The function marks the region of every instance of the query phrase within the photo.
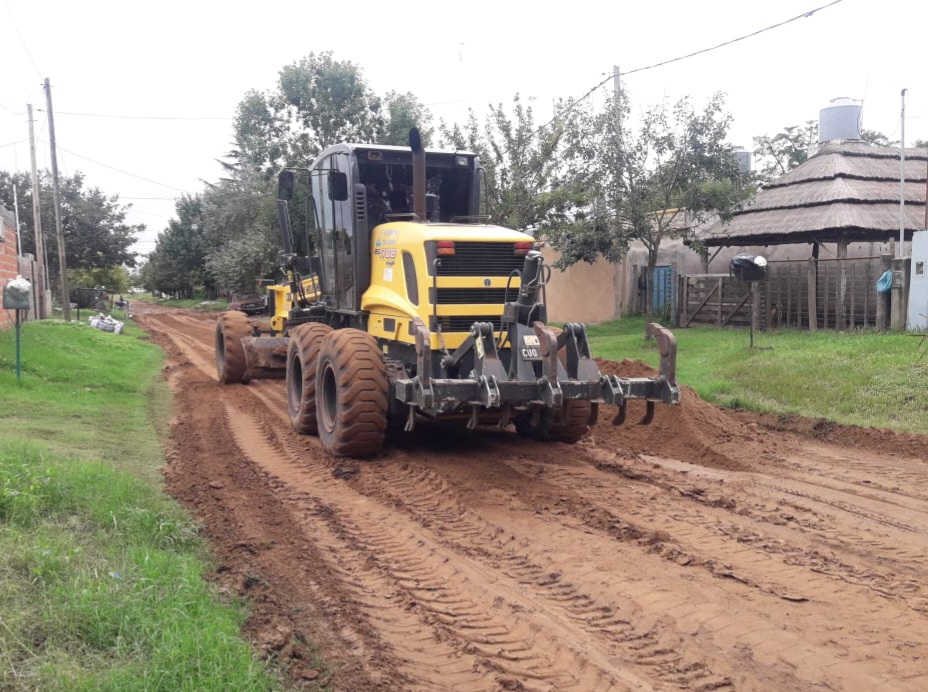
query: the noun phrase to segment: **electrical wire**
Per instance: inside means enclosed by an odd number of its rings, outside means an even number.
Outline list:
[[[10,108],[4,104],[0,102],[0,109],[1,109],[13,115],[18,116],[22,116],[26,113],[16,111]]]
[[[82,155],[76,153],[58,145],[58,149],[78,158],[82,159],[94,164],[123,174],[135,178],[163,187],[179,191],[186,194],[191,194],[186,190],[182,189],[175,186],[159,182],[103,163]]]
[[[800,19],[812,17],[815,13],[838,4],[844,0],[833,0],[833,1],[788,19],[713,46],[646,66],[622,72],[621,77],[650,70],[710,52],[781,27]],[[581,96],[571,101],[566,108],[535,130],[533,137],[557,120],[567,115],[579,104],[608,82],[614,78],[614,74],[609,74]]]
[[[144,116],[113,114],[108,114],[86,113],[61,111],[55,110],[55,115],[65,115],[85,117],[124,119],[149,120],[186,121],[231,121],[235,118],[225,117],[174,116]],[[44,112],[43,109],[35,109],[40,112]]]
[[[623,76],[652,69],[683,60],[722,48],[740,41],[757,36],[771,30],[776,29],[803,18],[809,18],[819,11],[843,2],[843,0],[834,0],[831,2],[791,18],[739,37],[724,42],[708,48],[703,49],[681,56],[643,67],[630,70],[622,73]]]
[[[41,72],[38,68],[26,42],[22,34],[19,29],[13,13],[6,0],[4,0],[4,5],[9,15],[14,28],[26,54],[36,73],[40,79],[43,79]]]

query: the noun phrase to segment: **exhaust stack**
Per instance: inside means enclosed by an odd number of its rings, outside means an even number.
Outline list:
[[[413,153],[413,197],[412,204],[414,213],[420,221],[425,221],[427,217],[426,196],[426,167],[425,154],[419,130],[415,127],[410,130],[409,137],[409,143]]]

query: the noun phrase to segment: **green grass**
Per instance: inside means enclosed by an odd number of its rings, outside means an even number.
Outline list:
[[[228,301],[221,299],[213,301],[201,296],[190,299],[184,299],[156,298],[150,293],[128,295],[124,296],[131,302],[138,301],[155,304],[213,312],[226,310],[228,306]]]
[[[131,326],[121,336],[100,331],[83,324],[48,321],[26,323],[22,329],[22,383],[15,381],[14,330],[0,331],[0,554],[0,689],[125,690],[264,690],[282,687],[278,679],[256,660],[239,634],[245,614],[243,603],[222,603],[203,576],[209,571],[205,545],[189,516],[164,493],[158,470],[163,461],[158,432],[165,429],[170,397],[159,375],[162,354]]]
[[[861,331],[851,332],[783,330],[755,333],[753,349],[749,347],[749,330],[697,327],[675,330],[678,346],[677,381],[694,389],[702,398],[723,406],[824,418],[844,424],[884,427],[922,433],[928,430],[928,390],[921,385],[928,379],[928,359],[915,364],[916,340],[907,335]],[[595,355],[615,360],[630,358],[656,366],[659,360],[653,343],[643,340],[645,321],[640,318],[629,318],[589,327],[591,349]]]

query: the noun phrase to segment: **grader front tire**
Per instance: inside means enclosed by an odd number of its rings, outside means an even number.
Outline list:
[[[322,323],[311,323],[298,326],[291,331],[288,349],[286,378],[288,411],[292,428],[299,434],[316,434],[318,429],[316,413],[316,374],[319,354],[322,343],[332,329],[329,325]]]
[[[316,410],[318,434],[324,449],[333,456],[367,457],[375,454],[382,448],[388,421],[388,401],[389,383],[383,358],[374,338],[365,332],[355,329],[342,329],[331,332],[323,341],[319,352],[316,376]]]
[[[245,376],[247,364],[242,340],[252,332],[251,325],[246,315],[238,311],[228,311],[222,313],[217,320],[215,336],[215,351],[218,381],[223,384],[238,383],[247,383],[249,379]]]

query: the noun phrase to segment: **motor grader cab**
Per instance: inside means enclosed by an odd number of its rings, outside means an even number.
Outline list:
[[[400,425],[410,432],[420,418],[459,419],[471,429],[480,424],[513,425],[521,435],[575,443],[595,420],[602,402],[619,407],[615,422],[623,422],[628,399],[646,399],[648,423],[656,402],[675,405],[680,400],[675,378],[675,338],[657,323],[649,326],[661,355],[660,374],[653,378],[624,378],[602,374],[592,359],[584,325],[569,322],[560,330],[546,326],[545,292],[550,272],[530,235],[489,223],[480,213],[481,168],[474,153],[423,150],[416,130],[411,131],[410,148],[355,144],[334,145],[321,153],[308,169],[285,169],[279,176],[278,207],[283,237],[291,237],[290,209],[305,210],[301,241],[309,256],[288,253],[287,266],[293,304],[279,335],[264,335],[225,312],[216,325],[217,366],[220,382],[246,381],[254,377],[285,377],[291,427],[301,434],[318,434],[325,450],[336,456],[367,456],[380,450],[388,424]]]

